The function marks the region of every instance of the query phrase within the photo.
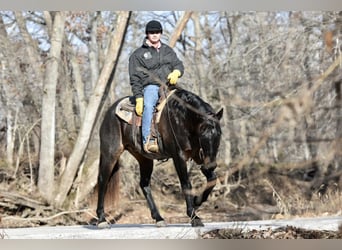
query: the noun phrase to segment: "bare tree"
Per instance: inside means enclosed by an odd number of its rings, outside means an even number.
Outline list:
[[[40,70],[40,58],[38,53],[37,52],[38,50],[36,42],[32,39],[26,27],[26,22],[24,18],[23,17],[21,12],[15,12],[16,20],[22,36],[24,40],[26,50],[27,50],[28,59],[30,62],[34,71],[36,79],[43,79],[42,74]]]
[[[189,19],[190,19],[193,12],[191,11],[186,11],[188,12],[184,12],[183,16],[179,19],[177,23],[174,31],[173,34],[170,39],[169,45],[170,47],[174,47],[178,39],[185,27]]]
[[[195,87],[194,91],[204,98],[206,98],[206,95],[204,95],[203,96],[200,82],[204,79],[205,79],[206,72],[205,72],[202,54],[202,49],[203,43],[202,45],[203,38],[201,34],[202,34],[202,29],[200,21],[200,17],[198,13],[195,13],[193,16],[194,25],[195,29],[195,34],[194,39],[195,45],[194,52],[195,68],[197,74],[195,76],[199,79],[195,79],[199,82],[193,87]]]
[[[65,200],[66,196],[72,185],[76,174],[85,153],[93,129],[104,93],[111,74],[113,74],[114,68],[120,54],[120,49],[124,40],[125,34],[130,13],[126,11],[118,12],[118,18],[114,33],[111,38],[111,44],[108,51],[106,59],[93,93],[89,101],[83,122],[75,145],[72,153],[68,161],[65,169],[61,177],[58,191],[55,197],[54,202],[57,206],[61,206]]]
[[[41,139],[40,164],[39,170],[38,187],[40,192],[45,199],[50,202],[54,199],[54,193],[55,151],[55,121],[56,113],[55,115],[56,105],[56,88],[58,77],[58,67],[60,63],[60,57],[64,34],[64,29],[65,13],[57,11],[53,21],[53,28],[52,32],[50,53],[46,65],[42,105]]]

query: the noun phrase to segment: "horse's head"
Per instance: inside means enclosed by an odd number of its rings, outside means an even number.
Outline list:
[[[221,128],[219,122],[222,117],[223,111],[222,107],[217,113],[206,118],[200,123],[198,127],[199,143],[199,153],[198,151],[199,162],[207,169],[214,169],[217,165],[216,161],[216,157],[220,143],[221,137]]]

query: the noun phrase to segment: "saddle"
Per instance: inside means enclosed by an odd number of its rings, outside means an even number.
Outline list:
[[[137,115],[135,111],[135,101],[134,97],[130,96],[123,98],[117,105],[115,110],[115,114],[120,118],[129,124],[133,125],[133,130],[137,127],[141,127],[142,121],[142,117]],[[177,89],[172,89],[174,90],[169,91],[165,94],[161,94],[156,106],[153,116],[151,126],[151,137],[157,139],[158,143],[160,141],[159,138],[159,134],[157,126],[160,120],[161,114],[163,110],[168,99],[176,90]]]

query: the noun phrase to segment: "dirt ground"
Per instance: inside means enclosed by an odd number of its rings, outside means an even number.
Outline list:
[[[219,180],[208,202],[204,203],[197,212],[204,222],[220,222],[278,219],[285,219],[297,217],[313,217],[323,215],[341,215],[342,197],[339,178],[332,181],[320,182],[314,177],[316,173],[312,167],[300,169],[276,171],[267,167],[257,167],[231,175],[229,181],[226,177],[225,171],[218,172]],[[176,176],[164,169],[159,169],[154,180],[153,192],[161,213],[168,223],[190,223],[185,211],[185,203],[180,194],[181,192]],[[282,228],[275,230],[255,230],[247,232],[242,232],[238,230],[228,230],[221,229],[206,233],[203,238],[208,239],[212,238],[231,239],[342,239],[342,226],[341,224],[339,231],[319,231],[290,227]],[[123,203],[121,207],[121,214],[116,223],[154,223],[151,217],[144,198],[140,196],[141,200]],[[192,172],[193,183],[206,183],[197,173],[195,168]],[[201,191],[201,185],[192,185]],[[304,177],[312,175],[311,180]]]
[[[315,178],[315,173],[312,168],[304,169],[276,171],[269,167],[258,166],[227,175],[225,168],[217,172],[219,178],[209,200],[202,205],[197,212],[204,222],[220,222],[262,220],[301,217],[312,217],[324,215],[342,215],[342,205],[341,182],[339,178],[328,182],[318,182],[319,178]],[[55,210],[48,207],[44,207],[34,203],[34,196],[27,194],[22,190],[10,192],[11,196],[5,197],[0,195],[0,228],[21,227],[33,227],[45,225],[80,225],[95,224],[95,204],[86,200],[82,208],[68,211]],[[117,207],[111,209],[107,207],[107,219],[113,223],[122,224],[153,224],[146,202],[139,187],[139,175],[137,170],[127,169],[121,172],[122,178],[121,197]],[[168,224],[183,223],[191,223],[186,214],[186,209],[184,201],[176,174],[172,168],[159,166],[155,170],[151,184],[154,197],[160,212]],[[310,231],[299,228],[288,227],[275,230],[255,230],[247,232],[242,232],[238,230],[215,230],[202,235],[206,239],[216,238],[225,239],[295,239],[299,238],[322,239],[342,239],[341,226],[339,231]],[[193,186],[197,192],[201,192],[205,183],[204,177],[198,174],[198,169],[193,168],[190,172]],[[309,175],[313,176],[310,180],[302,178]],[[128,171],[131,179],[126,181]],[[8,188],[2,184],[1,190]]]

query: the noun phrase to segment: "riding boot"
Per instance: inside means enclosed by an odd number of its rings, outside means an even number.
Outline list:
[[[158,153],[159,151],[159,149],[158,144],[156,139],[150,139],[150,137],[148,137],[147,141],[144,146],[144,150],[147,152]]]

